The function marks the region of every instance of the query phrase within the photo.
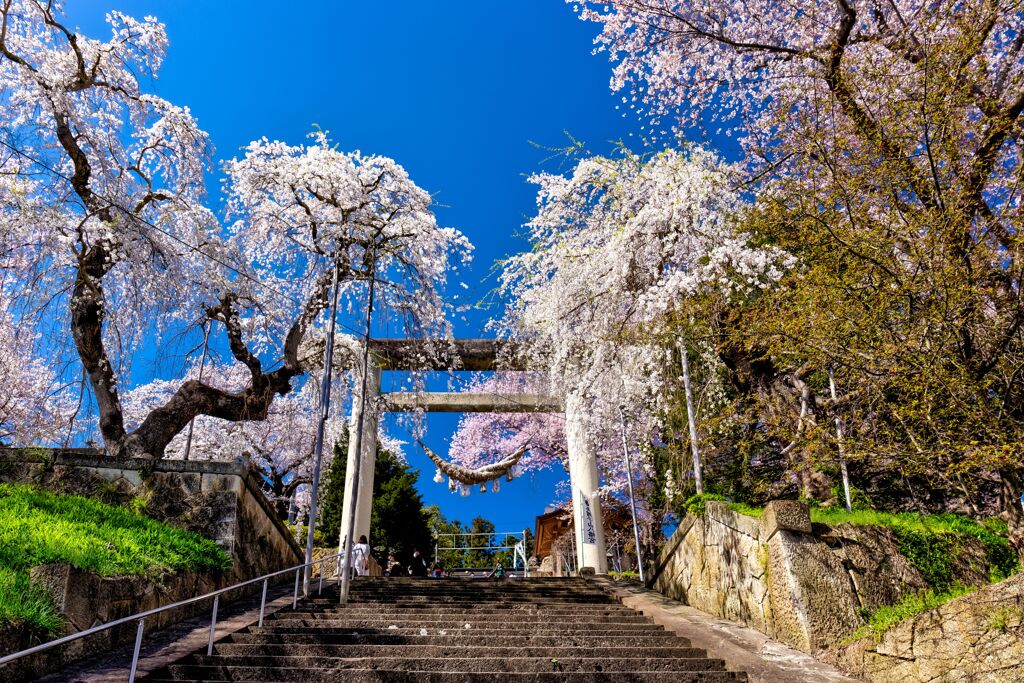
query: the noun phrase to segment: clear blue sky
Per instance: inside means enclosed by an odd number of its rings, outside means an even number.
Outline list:
[[[399,2],[326,2],[102,0],[69,1],[70,22],[89,35],[107,37],[102,14],[115,9],[135,16],[154,15],[166,24],[172,45],[154,91],[177,104],[189,106],[213,141],[218,159],[231,158],[247,142],[262,135],[299,144],[315,123],[329,131],[342,148],[389,155],[406,167],[414,181],[436,195],[440,222],[461,229],[476,246],[474,267],[464,275],[471,301],[483,300],[496,283],[490,273],[494,261],[526,247],[517,234],[534,207],[534,191],[524,180],[549,154],[530,145],[565,146],[565,129],[596,151],[607,151],[613,139],[638,145],[639,123],[613,108],[619,98],[607,88],[611,69],[605,55],[591,55],[596,26],[578,21],[570,7],[559,0]],[[560,471],[505,484],[501,493],[458,498],[430,480],[434,469],[423,454],[410,449],[410,462],[422,470],[420,488],[427,503],[439,503],[448,517],[467,521],[481,513],[503,531],[528,527],[554,497],[555,482],[568,476]],[[444,454],[455,418],[433,416],[427,442]],[[462,337],[484,336],[483,325],[493,310],[472,312],[455,330]]]

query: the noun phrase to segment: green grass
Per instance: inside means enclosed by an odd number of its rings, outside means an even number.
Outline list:
[[[23,622],[36,629],[52,634],[59,626],[59,618],[44,595],[30,587],[28,571],[31,567],[52,563],[64,563],[105,576],[129,575],[155,577],[164,573],[185,570],[221,570],[230,567],[230,557],[212,541],[190,532],[163,524],[126,508],[115,507],[82,497],[58,495],[23,485],[0,484],[0,573],[0,624]]]
[[[685,511],[691,515],[696,516],[700,516],[704,514],[705,510],[705,504],[710,501],[727,502],[726,497],[718,494],[707,493],[690,496],[685,502],[684,507]]]
[[[757,518],[761,516],[763,509],[751,506],[744,503],[731,501],[724,496],[712,493],[706,493],[692,496],[685,501],[684,508],[688,513],[694,516],[699,516],[704,514],[707,501],[722,502],[731,510],[738,513]]]
[[[50,596],[42,590],[31,584],[28,573],[0,567],[0,626],[11,623],[27,623],[34,630],[49,634],[57,632],[61,628],[63,621],[55,611]]]
[[[728,502],[727,507],[732,511],[752,517],[756,518],[760,518],[763,512],[763,508],[753,507],[741,502]]]
[[[959,552],[964,537],[976,538],[984,547],[987,563],[991,570],[990,580],[995,582],[1015,574],[1020,568],[1016,554],[1006,538],[1006,523],[996,519],[980,522],[955,514],[924,515],[911,513],[890,513],[864,509],[855,509],[849,513],[842,507],[811,507],[810,514],[812,522],[834,526],[845,523],[853,525],[886,527],[892,530],[898,541],[901,553],[918,569],[929,586],[943,594],[953,589],[955,582],[952,572],[951,561]],[[764,509],[728,500],[716,493],[692,497],[685,502],[686,511],[694,515],[703,514],[707,501],[721,501],[735,512],[759,518]]]
[[[824,523],[833,526],[842,523],[858,525],[885,526],[891,528],[897,527],[931,533],[939,532],[960,533],[976,536],[994,533],[983,525],[968,518],[953,514],[925,515],[914,513],[892,513],[861,509],[855,509],[848,513],[845,508],[827,507],[812,507],[810,511],[812,522]]]
[[[931,589],[907,597],[899,603],[880,609],[866,617],[867,623],[848,640],[873,635],[877,640],[888,629],[900,622],[934,608],[975,589],[958,585],[953,575],[952,560],[959,555],[965,537],[974,538],[982,544],[990,570],[990,580],[994,582],[1007,578],[1019,570],[1018,557],[1006,538],[1006,524],[987,520],[983,523],[955,514],[924,515],[909,513],[892,513],[854,509],[851,513],[842,508],[818,508],[811,508],[811,521],[833,526],[843,523],[866,526],[882,526],[891,529],[898,542],[900,551],[921,574]]]
[[[1006,537],[998,533],[999,526],[980,523],[965,517],[953,514],[925,515],[909,513],[890,513],[856,509],[851,512],[841,508],[811,508],[812,521],[833,526],[843,523],[889,527],[899,542],[901,551],[920,572],[929,585],[942,594],[953,589],[950,561],[958,553],[961,537],[971,537],[978,540],[984,547],[988,564],[991,568],[991,581],[998,581],[1014,574],[1019,568],[1017,556]]]
[[[845,645],[862,638],[869,636],[873,636],[877,642],[887,630],[905,620],[942,605],[952,600],[972,592],[976,589],[972,587],[955,586],[948,591],[940,592],[929,590],[910,595],[894,605],[881,607],[867,617],[866,623],[839,645]]]

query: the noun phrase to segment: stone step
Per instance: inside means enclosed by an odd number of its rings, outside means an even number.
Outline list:
[[[201,681],[318,682],[333,682],[343,680],[347,683],[381,682],[394,683],[453,683],[457,682],[490,683],[497,681],[512,683],[531,681],[537,683],[688,683],[692,682],[713,683],[746,680],[731,672],[719,671],[665,671],[565,672],[561,671],[535,672],[480,671],[470,672],[442,672],[420,669],[403,671],[358,669],[298,668],[171,666],[169,681]]]
[[[595,585],[586,581],[540,581],[518,578],[462,580],[443,579],[402,576],[393,577],[359,577],[350,583],[350,589],[373,589],[385,587],[392,588],[400,587],[414,588],[444,586],[459,587],[478,587],[482,588],[505,587],[522,590],[593,590]]]
[[[252,644],[220,643],[214,646],[215,654],[233,657],[287,656],[308,657],[379,657],[394,656],[396,652],[405,657],[492,657],[514,658],[519,656],[557,658],[581,656],[581,648],[567,646],[535,647],[460,646],[443,644],[429,645],[405,644],[398,648],[392,645]],[[611,657],[646,657],[655,658],[668,657],[685,658],[706,657],[706,650],[674,644],[657,647],[606,647],[601,649],[601,655]]]
[[[463,600],[448,597],[433,599],[428,598],[415,600],[401,598],[382,600],[351,600],[346,607],[335,602],[310,605],[310,609],[343,609],[347,607],[361,607],[365,608],[391,606],[414,608],[432,606],[450,609],[471,609],[479,607],[486,607],[510,609],[521,608],[570,608],[575,606],[585,608],[616,607],[618,603],[598,600],[580,601],[570,599],[543,601],[469,599]]]
[[[746,681],[746,675],[721,671],[681,672],[635,672],[593,673],[542,673],[516,674],[493,672],[480,672],[475,674],[420,671],[348,670],[341,679],[335,672],[314,670],[291,670],[282,678],[266,678],[261,670],[243,669],[225,674],[215,668],[207,667],[198,671],[146,678],[153,683],[185,683],[205,681],[274,681],[281,683],[296,681],[335,681],[342,680],[346,683],[730,683]],[[197,675],[190,678],[191,672]]]
[[[508,581],[467,581],[419,580],[414,581],[390,580],[385,579],[375,583],[366,583],[357,581],[350,584],[350,591],[397,590],[459,590],[545,592],[592,592],[599,591],[600,587],[587,583],[571,585],[552,584],[544,585],[535,584],[518,580]],[[332,576],[331,581],[337,581]]]
[[[497,641],[508,647],[584,647],[593,648],[616,647],[641,647],[653,645],[672,644],[688,645],[687,641],[664,631],[641,632],[583,635],[552,632],[543,635],[513,636],[502,637],[500,633],[453,634],[383,633],[364,634],[342,633],[313,634],[309,633],[277,634],[252,634],[240,633],[229,636],[229,642],[256,645],[266,644],[289,645],[295,644],[350,645],[362,644],[402,646],[415,645],[491,646]]]
[[[560,619],[544,615],[501,612],[491,614],[436,612],[425,614],[417,614],[399,610],[386,613],[364,613],[355,615],[334,612],[318,613],[301,612],[278,614],[265,620],[265,624],[291,625],[298,623],[315,627],[319,625],[395,621],[426,625],[436,623],[468,623],[474,626],[492,623],[503,623],[512,622],[519,625],[563,623],[567,625],[606,624],[638,624],[651,623],[649,619],[639,614],[616,614],[608,615],[584,612],[572,618],[564,617]]]
[[[381,587],[350,588],[350,596],[392,595],[396,594],[417,595],[441,595],[445,594],[460,595],[473,594],[497,596],[504,595],[526,597],[578,596],[609,597],[597,587],[578,589],[550,588],[535,589],[527,588],[518,588],[506,584],[492,585],[461,585],[441,584],[435,585],[400,587],[379,586]],[[337,597],[339,591],[335,580],[331,580],[323,587],[323,595],[329,591]]]
[[[596,587],[537,587],[523,586],[513,582],[490,583],[486,582],[461,582],[457,583],[445,582],[425,582],[421,584],[406,585],[394,584],[385,584],[370,586],[363,586],[356,584],[350,587],[350,595],[369,595],[383,593],[436,594],[447,592],[452,593],[463,593],[474,592],[484,594],[538,595],[564,595],[569,594],[598,595],[604,592]],[[337,595],[338,589],[336,581],[332,579],[330,585],[332,591]]]
[[[609,610],[627,612],[635,611],[614,602],[579,602],[571,600],[530,601],[480,600],[465,601],[445,600],[415,600],[396,599],[396,600],[371,602],[367,601],[351,601],[343,606],[337,602],[309,603],[297,606],[299,610],[313,612],[342,612],[363,610],[398,609],[422,610],[426,609],[441,610],[513,610],[556,613],[558,611],[576,613],[581,610],[590,611]]]
[[[637,612],[626,607],[614,605],[570,605],[551,607],[545,605],[519,604],[496,606],[488,604],[462,606],[458,612],[465,614],[480,615],[500,614],[505,615],[543,615],[554,619],[569,618],[582,614],[615,615],[636,615]],[[302,609],[296,612],[286,611],[277,613],[281,616],[289,615],[332,614],[341,617],[352,615],[403,613],[408,614],[451,614],[453,610],[449,608],[423,604],[411,605],[385,604],[374,606],[352,604],[345,607],[334,606],[330,608]]]
[[[375,668],[396,671],[421,670],[463,672],[563,672],[662,671],[724,671],[723,660],[704,657],[686,658],[603,657],[585,657],[578,654],[564,658],[538,657],[430,657],[391,656],[371,658],[310,657],[298,656],[262,656],[248,657],[195,655],[192,662],[175,666],[227,667],[308,668],[324,667],[337,671]]]
[[[542,582],[521,578],[462,580],[438,579],[434,578],[400,577],[360,577],[350,583],[350,590],[361,590],[385,588],[404,588],[408,589],[440,587],[492,589],[497,588],[504,588],[518,590],[592,590],[600,589],[588,581],[570,582],[564,581]]]
[[[467,595],[508,596],[516,598],[532,597],[537,598],[555,598],[561,596],[601,598],[609,599],[609,596],[598,590],[578,591],[547,590],[541,591],[522,591],[498,589],[482,590],[474,588],[447,589],[443,588],[383,588],[371,590],[353,590],[348,593],[349,597],[371,597],[379,595]],[[324,588],[324,592],[318,595],[327,595],[338,596],[338,589],[332,585]]]
[[[421,587],[412,586],[408,587],[351,589],[348,596],[361,595],[455,595],[501,595],[547,597],[555,597],[561,595],[574,595],[596,597],[609,597],[598,589],[576,590],[552,589],[529,590],[500,587],[489,588],[485,587],[467,586],[463,588],[435,587],[423,586]],[[338,595],[338,590],[333,584],[330,588],[333,595]],[[325,587],[324,593],[329,592]]]
[[[534,627],[517,627],[513,624],[506,625],[496,622],[482,624],[460,621],[433,621],[429,622],[404,620],[364,621],[353,620],[341,622],[299,622],[274,624],[266,621],[262,628],[251,628],[253,634],[295,634],[308,633],[316,635],[341,634],[360,632],[383,634],[394,632],[420,633],[424,631],[428,633],[447,632],[480,633],[499,638],[503,633],[509,637],[518,636],[571,634],[586,635],[609,634],[643,634],[663,631],[658,625],[649,623],[631,624],[541,624]]]
[[[304,600],[295,611],[287,609],[268,615],[262,627],[252,626],[219,639],[210,657],[201,649],[145,678],[149,681],[269,681],[313,683],[323,681],[408,683],[501,682],[617,683],[621,681],[641,683],[747,681],[746,676],[725,671],[725,664],[622,604],[602,590],[581,580],[552,579],[485,581],[361,577],[354,582],[348,605],[339,605],[336,585],[326,586],[323,594]]]
[[[545,597],[475,594],[462,595],[446,593],[435,595],[396,594],[392,595],[358,596],[350,596],[348,605],[391,603],[401,603],[416,604],[441,602],[472,605],[477,604],[527,604],[531,605],[558,604],[582,604],[613,605],[619,603],[606,597],[596,596],[578,596],[566,595]],[[312,603],[315,607],[341,607],[336,597]]]

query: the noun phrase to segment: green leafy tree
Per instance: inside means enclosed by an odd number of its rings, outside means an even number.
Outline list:
[[[337,540],[340,535],[341,522],[344,494],[344,484],[349,435],[346,427],[333,447],[333,459],[323,474],[318,505],[319,509],[317,528],[325,533],[325,537]]]
[[[514,554],[512,550],[493,551],[485,547],[504,544],[511,545],[519,541],[520,536],[495,535],[495,525],[485,518],[477,516],[468,527],[457,520],[449,521],[436,504],[424,509],[428,524],[436,544],[438,560],[445,569],[472,568],[476,569],[491,568],[499,562],[506,568],[512,567]],[[527,529],[527,558],[533,554],[533,534]],[[435,548],[432,544],[428,555],[432,560]],[[455,533],[468,535],[452,537]],[[467,534],[484,534],[475,536]]]
[[[723,313],[719,347],[741,396],[720,423],[731,431],[733,454],[751,454],[750,466],[782,465],[802,497],[828,499],[841,448],[857,481],[877,500],[921,510],[966,509],[979,516],[1001,509],[1011,542],[1024,558],[1024,512],[1019,499],[1024,483],[1024,234],[1024,153],[1024,76],[1019,4],[1007,2],[932,3],[925,12],[910,3],[757,2],[624,0],[580,5],[585,17],[603,24],[599,44],[617,61],[613,87],[640,93],[637,109],[647,113],[656,129],[668,124],[678,130],[715,120],[738,138],[757,205],[743,226],[755,241],[780,247],[796,257],[796,264],[778,284],[747,309]]]
[[[495,552],[485,547],[494,545],[494,524],[484,518],[478,516],[472,520],[469,532],[475,535],[469,537],[467,545],[470,549],[467,553],[467,567],[480,568],[493,567],[495,559]]]
[[[452,537],[451,534],[462,534],[467,531],[458,520],[448,521],[437,505],[432,505],[425,510],[432,535],[436,544],[437,554],[437,561],[446,569],[462,567],[466,566],[465,538]],[[434,546],[429,554],[433,558]]]
[[[383,562],[389,552],[394,552],[403,564],[408,563],[414,550],[418,548],[425,557],[431,557],[432,536],[429,524],[429,515],[415,486],[419,474],[388,451],[378,448],[375,465],[370,542],[377,560]],[[347,437],[335,444],[334,458],[325,476],[319,525],[333,538],[337,538],[342,521],[347,445]]]

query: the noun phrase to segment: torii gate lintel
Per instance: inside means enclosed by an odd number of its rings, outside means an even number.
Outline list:
[[[411,412],[419,410],[426,412],[491,412],[514,413],[543,412],[563,412],[563,401],[558,397],[533,393],[499,394],[472,392],[395,392],[381,394],[382,410],[389,412]]]
[[[462,370],[469,371],[524,370],[517,341],[494,339],[467,339],[433,340],[391,338],[387,339],[371,339],[369,343],[370,353],[376,357],[381,368],[385,370]],[[434,353],[427,353],[424,349],[430,349]]]

